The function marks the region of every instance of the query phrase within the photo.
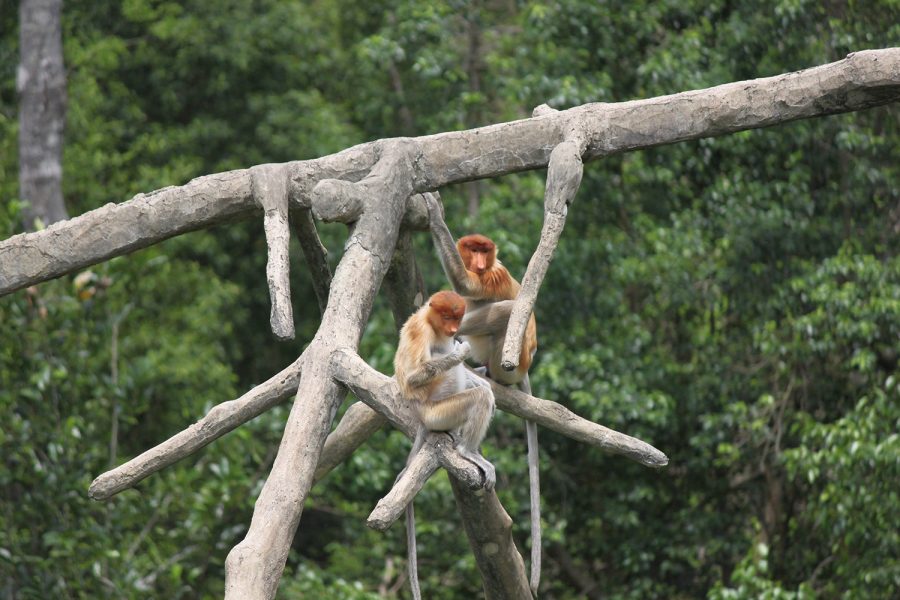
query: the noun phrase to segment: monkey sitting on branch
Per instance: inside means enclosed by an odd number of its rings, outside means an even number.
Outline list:
[[[479,454],[479,446],[487,431],[494,409],[494,398],[488,382],[469,374],[462,363],[470,353],[470,344],[454,340],[466,309],[466,302],[462,297],[452,291],[442,291],[433,295],[426,304],[410,317],[402,327],[397,351],[394,359],[395,377],[403,398],[411,402],[420,423],[407,463],[407,467],[423,445],[428,432],[448,432],[460,454],[485,473],[485,488],[492,489],[496,481],[495,468]],[[415,528],[413,504],[411,501],[406,508],[409,576],[413,595],[416,600],[421,599],[417,574]]]

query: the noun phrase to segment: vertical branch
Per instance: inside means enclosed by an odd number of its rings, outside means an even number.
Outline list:
[[[545,215],[539,244],[530,261],[511,314],[502,352],[501,365],[503,369],[510,371],[518,366],[526,325],[532,313],[539,289],[547,272],[564,227],[568,208],[580,185],[583,171],[581,156],[584,144],[570,139],[556,146],[551,154],[549,162],[545,195]]]
[[[399,330],[408,317],[419,308],[424,301],[426,294],[423,276],[415,260],[410,227],[404,224],[408,221],[414,221],[416,217],[410,217],[415,201],[422,199],[414,195],[410,200],[389,269],[384,278],[383,287],[394,317],[396,329]],[[319,481],[329,472],[348,458],[370,437],[386,423],[386,419],[380,414],[361,402],[356,402],[348,409],[335,429],[327,438],[316,471],[315,480]]]
[[[420,308],[426,297],[426,290],[423,276],[415,259],[411,231],[407,229],[401,229],[392,260],[384,281],[384,289],[394,318],[396,329],[399,330],[408,317]]]
[[[336,270],[325,312],[317,334],[304,353],[304,365],[298,390],[274,464],[254,508],[252,520],[245,538],[231,550],[226,560],[226,599],[260,600],[274,597],[287,557],[331,422],[347,390],[331,377],[330,356],[338,348],[356,348],[371,311],[376,292],[386,272],[397,238],[407,199],[412,191],[414,146],[401,141],[384,144],[379,161],[365,179],[355,184],[334,180],[321,180],[312,192],[311,207],[317,218],[358,220],[345,245],[345,252]]]
[[[313,218],[309,209],[295,209],[291,214],[290,220],[299,242],[311,275],[314,291],[322,314],[325,310],[332,278],[332,274],[327,261],[328,252],[319,238]]]
[[[512,520],[500,503],[495,491],[472,491],[464,484],[451,476],[450,481],[461,516],[463,525],[482,577],[486,600],[519,600],[532,597],[523,560],[515,545],[512,535]]]
[[[287,171],[284,165],[265,164],[250,168],[252,195],[264,210],[264,226],[268,251],[268,258],[266,270],[271,302],[270,324],[275,337],[280,340],[289,340],[294,338],[294,327],[291,302],[289,275],[289,248],[290,232],[288,224],[288,180]]]
[[[61,27],[62,0],[20,0],[20,60],[16,81],[19,98],[19,196],[30,204],[23,212],[24,226],[29,230],[35,230],[35,220],[41,220],[45,226],[68,218],[62,192],[62,158],[67,98]]]

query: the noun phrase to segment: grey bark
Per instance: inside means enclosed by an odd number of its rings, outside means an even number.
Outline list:
[[[286,170],[283,165],[266,164],[250,168],[252,194],[257,203],[264,211],[264,228],[268,252],[266,272],[271,302],[270,325],[274,335],[278,340],[292,340],[295,334],[291,301],[289,251],[290,233]]]
[[[36,218],[46,225],[68,218],[62,195],[62,153],[67,104],[66,81],[62,47],[61,14],[62,0],[20,0],[20,61],[17,73],[17,89],[19,96],[19,196],[29,204],[23,211],[25,229],[34,230]]]
[[[293,229],[298,238],[305,260],[309,267],[314,290],[319,305],[320,313],[324,313],[326,306],[332,278],[332,274],[327,259],[328,253],[318,235],[314,220],[309,209],[302,208],[291,211],[290,218]]]
[[[500,503],[494,490],[482,492],[472,492],[451,476],[450,481],[460,512],[462,523],[474,554],[482,580],[486,600],[519,600],[532,598],[523,560],[512,539],[512,520]]]
[[[347,391],[322,367],[330,364],[330,355],[338,348],[356,348],[370,313],[375,294],[388,267],[408,198],[412,191],[414,147],[410,144],[397,143],[388,148],[367,177],[358,183],[358,189],[332,185],[327,181],[312,190],[310,200],[313,214],[323,214],[330,207],[357,196],[361,188],[369,193],[370,200],[346,243],[345,252],[332,281],[328,303],[318,332],[304,353],[304,363],[315,366],[303,369],[297,393],[273,467],[256,503],[250,527],[244,539],[232,549],[226,560],[226,598],[267,599],[274,596],[302,511],[303,504],[312,484],[316,466],[333,418]]]
[[[299,382],[302,357],[264,383],[255,387],[239,398],[219,404],[200,420],[162,443],[119,466],[97,477],[89,487],[89,496],[96,500],[103,500],[135,485],[152,474],[196,452],[215,440],[266,411],[295,393]]]
[[[562,111],[546,111],[541,116],[464,131],[437,134],[413,139],[419,148],[413,184],[414,191],[428,192],[449,184],[547,167],[552,149],[567,139],[574,125],[585,132],[587,145],[581,159],[585,162],[613,154],[754,128],[766,127],[800,119],[871,108],[900,100],[900,48],[855,52],[843,60],[802,71],[643,100],[607,104],[593,103]],[[166,189],[117,205],[108,205],[39,232],[15,236],[0,243],[0,295],[142,248],[179,234],[234,219],[251,218],[255,211],[246,169],[199,178],[184,186]],[[401,138],[366,143],[320,159],[287,163],[290,180],[289,196],[293,207],[307,207],[311,189],[321,180],[333,178],[354,182],[365,176],[379,158],[384,144],[401,142]],[[322,206],[323,215],[334,210]]]

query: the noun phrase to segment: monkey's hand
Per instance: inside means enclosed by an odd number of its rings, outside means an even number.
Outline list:
[[[441,203],[437,199],[436,195],[429,193],[423,194],[423,195],[428,212],[430,224],[434,225],[437,222],[443,222],[443,208]]]
[[[460,362],[464,361],[471,353],[471,348],[469,342],[465,341],[457,341],[453,352],[458,358]]]

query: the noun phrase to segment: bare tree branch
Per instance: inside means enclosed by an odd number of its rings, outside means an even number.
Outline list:
[[[583,166],[580,154],[584,149],[583,133],[579,131],[574,133],[571,138],[560,144],[552,151],[549,162],[545,196],[544,221],[538,247],[532,255],[511,313],[502,351],[501,367],[509,372],[518,366],[526,327],[533,310],[540,287],[546,274],[564,228],[568,209],[581,183]]]
[[[473,492],[451,477],[450,481],[461,515],[463,524],[482,577],[486,600],[520,600],[532,597],[522,557],[515,545],[512,535],[512,520],[502,506],[494,490]]]
[[[452,444],[451,438],[445,434],[434,433],[428,435],[422,447],[395,483],[389,493],[379,501],[367,520],[367,525],[377,530],[385,531],[402,515],[404,510],[427,481],[436,471],[438,467],[444,467],[453,478],[459,481],[469,490],[479,490],[484,488],[484,479],[481,471],[471,462],[462,457]]]
[[[264,227],[268,251],[268,258],[266,270],[271,302],[270,327],[278,340],[289,340],[294,338],[294,326],[290,292],[289,257],[290,230],[288,222],[288,184],[286,170],[283,165],[266,164],[250,168],[252,194],[257,203],[264,209]]]
[[[410,198],[390,265],[383,282],[383,287],[393,314],[398,333],[408,317],[418,309],[426,295],[424,280],[414,257],[410,228],[416,226],[416,220],[420,221],[418,228],[427,228],[427,209],[420,195]],[[386,419],[363,403],[357,402],[349,408],[336,428],[327,438],[316,474],[316,482],[322,479],[327,473],[345,460],[376,431],[386,423]]]
[[[900,100],[900,48],[855,52],[843,60],[802,71],[643,100],[606,104],[594,103],[531,118],[476,129],[414,138],[420,153],[412,185],[415,191],[426,192],[450,184],[547,166],[551,150],[564,141],[575,123],[586,135],[587,147],[581,159],[587,161],[618,153],[814,117],[864,109]],[[118,205],[109,205],[34,233],[16,235],[0,243],[0,295],[154,244],[178,234],[235,219],[248,219],[255,213],[247,170],[240,170],[198,178],[184,186],[164,189]],[[299,207],[308,206],[312,188],[327,177],[359,182],[379,159],[383,145],[404,142],[401,138],[366,143],[320,159],[287,163],[291,202]],[[338,196],[326,201],[355,203],[359,200]],[[339,211],[321,205],[322,215]]]
[[[89,496],[96,500],[103,500],[135,485],[150,475],[196,452],[215,440],[273,407],[295,393],[300,379],[301,358],[262,384],[256,386],[239,398],[216,405],[208,414],[191,426],[127,462],[97,477],[89,487]]]
[[[275,462],[256,503],[250,527],[244,539],[232,549],[226,560],[226,599],[268,599],[274,596],[302,511],[331,422],[346,390],[333,379],[327,367],[332,353],[339,348],[356,348],[370,313],[376,292],[387,269],[398,235],[400,222],[412,191],[413,165],[418,150],[413,143],[379,143],[380,160],[358,186],[367,192],[369,200],[345,246],[345,252],[332,281],[328,303],[318,332],[304,353],[304,363],[316,367],[303,369],[296,397]],[[310,206],[314,214],[330,214],[328,207],[347,203],[347,198],[357,197],[356,191],[324,182],[310,193]]]
[[[490,381],[497,407],[509,413],[534,422],[575,440],[592,445],[615,454],[619,454],[649,467],[658,468],[666,466],[668,462],[666,455],[649,444],[640,440],[579,417],[558,403],[528,395],[512,388]]]
[[[299,208],[290,212],[290,220],[299,242],[307,264],[309,268],[314,290],[321,313],[324,313],[327,301],[332,278],[332,274],[327,261],[328,252],[319,238],[310,210],[306,208]]]
[[[314,477],[315,482],[321,481],[328,473],[346,460],[377,431],[381,429],[387,422],[385,418],[362,402],[355,402],[347,410],[335,429],[329,434],[324,445]]]

